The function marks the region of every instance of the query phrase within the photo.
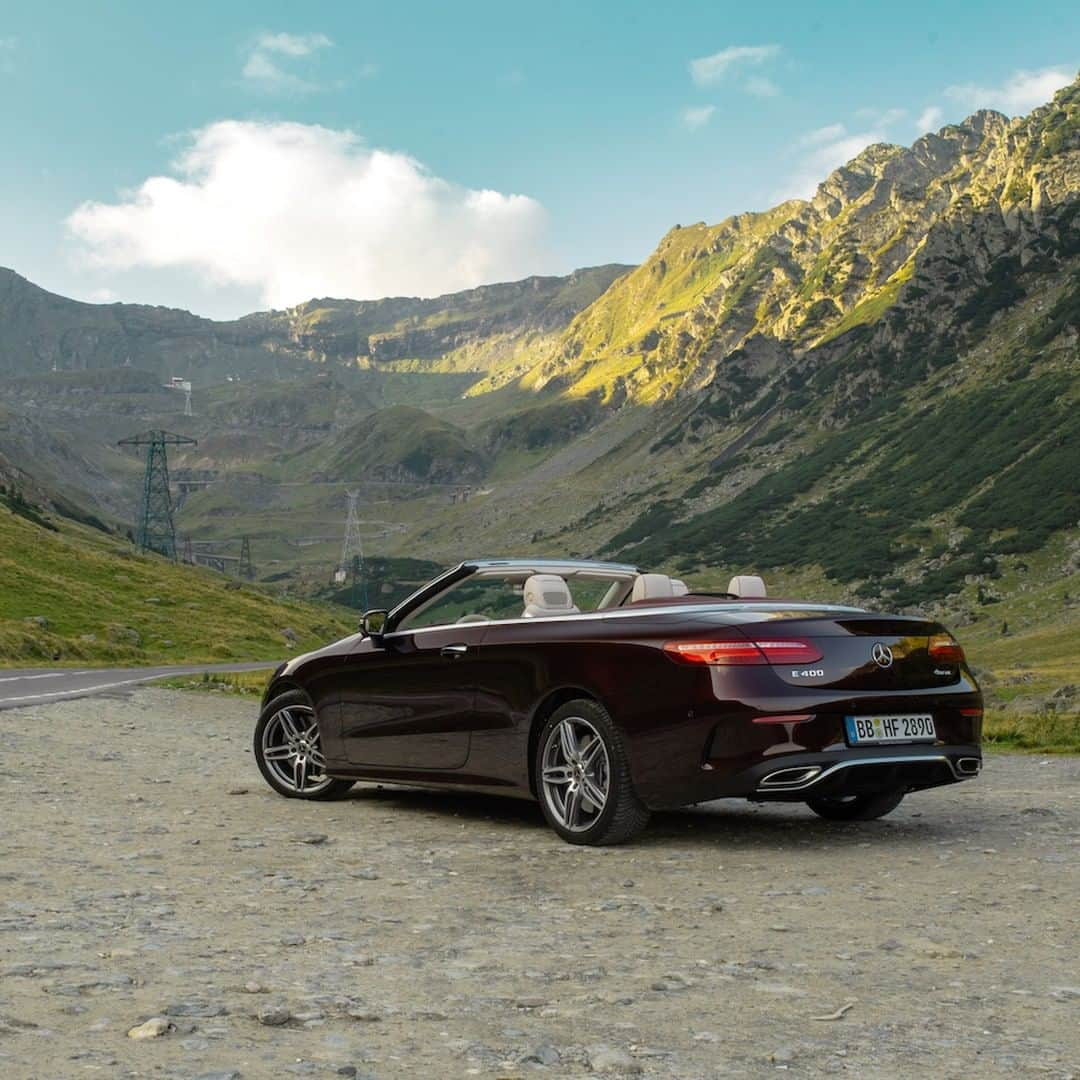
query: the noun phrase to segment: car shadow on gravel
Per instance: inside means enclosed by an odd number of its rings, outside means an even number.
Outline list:
[[[722,800],[676,810],[654,812],[646,832],[632,843],[634,847],[695,844],[734,848],[787,846],[791,843],[849,847],[874,839],[904,848],[953,837],[959,840],[966,831],[948,816],[942,817],[903,807],[888,819],[862,823],[838,823],[821,820],[802,804],[752,804],[742,800]],[[376,803],[401,813],[482,822],[510,830],[549,831],[537,802],[472,793],[359,784],[345,800],[359,804]]]

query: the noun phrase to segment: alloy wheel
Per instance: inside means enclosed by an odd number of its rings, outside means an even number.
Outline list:
[[[264,726],[260,748],[263,761],[279,783],[291,791],[310,795],[322,790],[334,782],[325,772],[326,761],[322,753],[318,722],[313,709],[302,705],[291,705],[277,711]]]
[[[541,759],[541,781],[545,800],[552,814],[562,827],[573,832],[584,832],[595,824],[607,804],[610,787],[610,762],[604,741],[597,729],[583,717],[565,717],[548,733]]]

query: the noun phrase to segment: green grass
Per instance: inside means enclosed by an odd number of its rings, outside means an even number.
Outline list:
[[[161,681],[157,685],[172,689],[217,693],[249,697],[261,697],[267,686],[270,678],[270,671],[255,672],[215,673],[206,672],[198,676],[179,677]]]
[[[990,750],[1017,751],[1042,754],[1080,753],[1080,713],[1045,712],[1034,714],[1021,714],[991,710],[984,721],[983,742],[985,748]]]
[[[104,662],[132,664],[269,660],[305,651],[353,631],[353,621],[329,605],[279,600],[264,591],[201,568],[181,566],[154,555],[140,555],[125,541],[62,519],[53,519],[54,532],[0,507],[0,663],[19,664]]]

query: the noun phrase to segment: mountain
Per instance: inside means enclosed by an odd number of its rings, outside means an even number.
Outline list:
[[[577,317],[546,356],[540,358],[523,380],[531,388],[555,387],[575,397],[599,390],[607,399],[650,402],[712,383],[729,356],[742,348],[755,354],[754,374],[760,376],[816,350],[849,348],[852,342],[908,352],[917,333],[924,353],[953,349],[962,326],[961,341],[972,341],[998,309],[1008,305],[1045,275],[1054,276],[1076,252],[1076,201],[1080,172],[1076,152],[1080,90],[1075,83],[1028,117],[1011,121],[999,113],[983,112],[920,139],[910,148],[874,144],[826,179],[810,201],[793,200],[766,212],[742,214],[713,227],[702,224],[671,229],[652,256]]]
[[[253,314],[234,321],[216,322],[176,309],[119,303],[105,305],[81,303],[46,292],[7,269],[0,268],[0,377],[132,367],[162,377],[181,376],[203,386],[231,379],[282,379],[310,376],[318,370],[346,371],[390,364],[425,367],[440,363],[445,371],[485,371],[512,360],[519,350],[548,339],[598,296],[629,267],[612,265],[579,270],[566,277],[532,277],[516,283],[490,285],[434,299],[393,298],[370,301],[316,299],[286,310]]]
[[[676,226],[639,268],[600,267],[560,279],[536,278],[431,300],[319,301],[222,324],[163,309],[72,304],[9,275],[0,282],[0,389],[10,410],[36,426],[11,459],[28,474],[39,464],[70,487],[81,477],[92,505],[130,521],[138,488],[138,461],[114,447],[119,434],[161,426],[199,439],[173,456],[174,474],[189,480],[177,517],[181,533],[235,544],[249,536],[262,580],[309,593],[324,589],[339,554],[348,488],[358,490],[367,554],[384,561],[379,595],[396,595],[393,577],[476,553],[601,554],[677,571],[697,585],[722,588],[735,571],[762,571],[778,590],[934,613],[980,632],[1076,624],[1080,568],[1080,83],[1025,118],[982,112],[904,147],[873,145],[824,179],[814,196],[712,225]],[[192,375],[194,416],[183,416],[183,397],[160,386],[164,374]]]
[[[343,609],[278,598],[205,569],[174,564],[156,556],[136,554],[129,543],[51,512],[50,508],[10,497],[0,490],[0,660],[25,664],[57,661],[136,664],[194,661],[269,660],[296,653],[351,631],[355,625]]]

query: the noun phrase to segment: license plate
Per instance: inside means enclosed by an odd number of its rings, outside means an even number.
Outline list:
[[[936,726],[932,714],[915,715],[845,716],[845,723],[847,740],[850,745],[872,745],[917,742],[933,742],[936,738]]]

